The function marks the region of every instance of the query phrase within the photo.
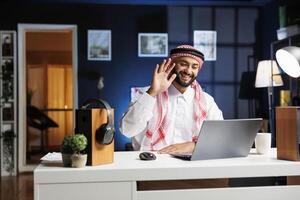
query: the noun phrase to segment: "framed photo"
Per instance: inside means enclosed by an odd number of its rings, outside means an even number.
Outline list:
[[[168,55],[168,34],[166,33],[139,33],[138,36],[138,56],[141,57],[167,57]]]
[[[216,51],[217,33],[216,31],[205,31],[197,30],[195,31],[194,32],[194,47],[203,53],[206,61],[215,61],[217,56],[216,57],[217,52]]]
[[[111,30],[88,30],[88,60],[97,60],[110,61],[111,59]]]

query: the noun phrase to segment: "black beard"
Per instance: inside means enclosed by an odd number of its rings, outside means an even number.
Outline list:
[[[177,83],[181,86],[183,87],[187,87],[191,85],[192,83],[196,78],[195,76],[191,75],[192,77],[190,81],[188,82],[187,83],[180,80],[180,75],[181,77],[180,73],[174,70],[174,72],[177,76],[176,75],[175,82]],[[183,71],[182,73],[184,73]]]

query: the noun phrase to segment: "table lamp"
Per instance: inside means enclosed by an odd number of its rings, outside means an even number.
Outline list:
[[[279,69],[275,61],[273,60],[263,60],[258,63],[258,64],[255,82],[255,87],[258,88],[262,88],[267,87],[268,89],[269,119],[270,127],[270,131],[273,135],[274,134],[273,121],[273,110],[272,112],[273,106],[273,87],[282,86],[283,82],[280,74]]]
[[[255,85],[256,88],[271,87],[283,86],[283,82],[280,74],[279,69],[275,61],[276,60],[263,60],[258,63],[257,72],[256,74]],[[271,73],[272,70],[273,72]]]
[[[280,159],[299,161],[300,159],[300,152],[299,148],[300,148],[299,142],[300,134],[300,123],[299,125],[300,117],[300,107],[292,106],[286,107],[276,107],[276,136],[277,158]],[[299,64],[300,60],[300,48],[295,46],[289,46],[278,50],[276,53],[276,59],[279,65],[285,73],[294,78],[298,78],[300,75],[300,68]]]

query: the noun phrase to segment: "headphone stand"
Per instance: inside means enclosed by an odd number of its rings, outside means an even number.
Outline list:
[[[88,140],[87,153],[88,155],[87,164],[92,166],[112,163],[114,159],[114,140],[109,144],[100,144],[96,139],[96,133],[98,128],[102,125],[107,123],[108,117],[108,113],[106,109],[100,108],[93,108],[89,109],[76,109],[76,133],[80,133],[85,135]],[[111,114],[113,117],[113,109],[110,109]]]

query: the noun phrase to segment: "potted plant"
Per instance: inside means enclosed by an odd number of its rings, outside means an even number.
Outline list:
[[[74,153],[71,147],[71,144],[72,136],[70,135],[66,136],[65,136],[61,145],[61,150],[63,163],[64,167],[71,167],[71,155]]]
[[[87,154],[84,153],[84,151],[87,146],[87,138],[82,134],[77,134],[73,135],[65,136],[61,146],[61,151],[62,155],[63,163],[65,167],[83,167],[86,165],[87,159]]]
[[[71,138],[70,144],[71,148],[74,153],[71,155],[72,167],[83,167],[86,165],[87,161],[87,154],[83,152],[86,149],[87,145],[87,138],[82,134],[74,134],[76,135],[72,135]]]

